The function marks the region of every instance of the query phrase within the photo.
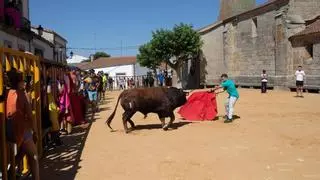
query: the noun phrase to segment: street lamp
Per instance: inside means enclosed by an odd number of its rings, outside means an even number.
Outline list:
[[[43,34],[43,30],[44,30],[42,26],[40,24],[37,29],[38,31],[38,33],[41,37]]]

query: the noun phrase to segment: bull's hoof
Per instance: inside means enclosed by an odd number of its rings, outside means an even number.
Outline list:
[[[126,132],[124,133],[128,134],[133,131],[131,130],[133,129],[129,129],[124,131]]]

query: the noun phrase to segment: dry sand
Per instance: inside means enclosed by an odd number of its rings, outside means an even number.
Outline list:
[[[53,179],[102,180],[125,180],[129,179],[140,180],[207,180],[211,179],[224,180],[255,180],[320,179],[320,94],[305,94],[305,98],[295,98],[295,93],[284,91],[271,91],[267,94],[261,95],[258,90],[240,89],[240,99],[235,106],[235,114],[241,117],[231,124],[224,124],[221,117],[215,122],[185,123],[180,120],[178,113],[175,126],[179,128],[165,132],[161,129],[159,120],[155,114],[149,114],[148,119],[143,119],[143,115],[138,113],[132,118],[138,129],[129,134],[124,134],[121,117],[123,110],[119,105],[112,127],[120,131],[111,133],[104,122],[114,108],[119,92],[108,93],[106,103],[101,106],[102,110],[97,116],[96,121],[90,126],[77,127],[74,135],[64,138],[67,147],[61,147],[59,153],[52,151],[42,163],[43,172],[42,177],[46,180]],[[227,94],[220,94],[217,99],[219,112],[219,117],[224,115],[223,103]]]

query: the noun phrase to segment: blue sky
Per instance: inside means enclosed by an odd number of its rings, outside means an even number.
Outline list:
[[[160,28],[170,28],[181,22],[193,24],[194,28],[199,28],[214,22],[219,14],[219,4],[220,0],[163,0],[159,1],[141,0],[92,0],[88,1],[82,0],[66,0],[50,1],[36,0],[30,0],[30,11],[31,21],[33,25],[40,25],[54,30],[60,34],[68,40],[68,47],[79,48],[115,48],[123,46],[123,50],[116,49],[106,49],[105,51],[113,56],[128,55],[136,55],[138,49],[125,49],[125,46],[133,46],[140,45],[151,39],[151,31]],[[76,54],[87,56],[95,51],[92,50],[71,50]],[[259,5],[268,0],[256,0]]]

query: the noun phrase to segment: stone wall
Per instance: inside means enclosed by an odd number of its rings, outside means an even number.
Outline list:
[[[307,85],[312,86],[320,86],[320,49],[319,44],[313,46],[313,58],[308,57],[308,53],[305,47],[292,47],[289,37],[305,29],[305,21],[320,15],[320,0],[291,0],[289,4],[285,4],[280,7],[276,7],[272,10],[261,12],[251,16],[236,18],[231,22],[224,22],[217,25],[210,31],[203,33],[202,37],[204,41],[203,52],[204,61],[206,66],[201,72],[207,85],[217,84],[219,78],[222,73],[227,73],[231,78],[235,79],[236,83],[241,86],[260,86],[260,74],[264,68],[269,76],[269,81],[271,85],[275,86],[292,87],[295,83],[294,73],[299,65],[302,65],[307,74]]]
[[[314,44],[313,47],[313,60],[317,62],[320,62],[320,43],[316,44]],[[320,75],[320,70],[319,73]]]
[[[225,57],[227,64],[228,73],[231,77],[235,79],[238,84],[242,84],[246,85],[253,84],[260,85],[260,75],[263,69],[265,69],[269,75],[269,77],[275,76],[275,44],[273,32],[274,22],[275,24],[274,15],[274,11],[258,16],[253,19],[248,19],[237,23],[233,22],[226,24],[226,29],[224,47]]]
[[[201,76],[200,81],[202,83],[210,84],[215,83],[217,83],[217,79],[222,73],[226,73],[226,63],[224,62],[223,51],[223,29],[224,29],[222,24],[218,24],[215,28],[203,35],[202,34],[202,39],[204,43],[202,50],[201,64],[200,71],[200,73],[204,76]]]
[[[289,5],[289,14],[295,14],[300,15],[306,20],[312,19],[319,15],[320,15],[320,1],[318,0],[290,0]]]
[[[288,57],[289,61],[288,64],[289,68],[288,69],[288,73],[287,86],[295,86],[295,80],[294,73],[299,65],[303,66],[303,68],[306,73],[306,85],[312,87],[320,87],[320,70],[319,53],[316,53],[320,51],[319,44],[311,45],[309,46],[313,46],[313,57],[311,57],[309,52],[306,50],[306,46],[294,47],[292,45],[289,41],[288,43]],[[304,20],[309,20],[314,18],[320,15],[320,1],[316,0],[291,0],[289,4],[288,16],[300,16]],[[297,25],[293,26],[289,24],[285,24],[287,25],[286,33],[288,38],[293,35],[305,29],[305,24]],[[309,41],[313,41],[310,38]]]

